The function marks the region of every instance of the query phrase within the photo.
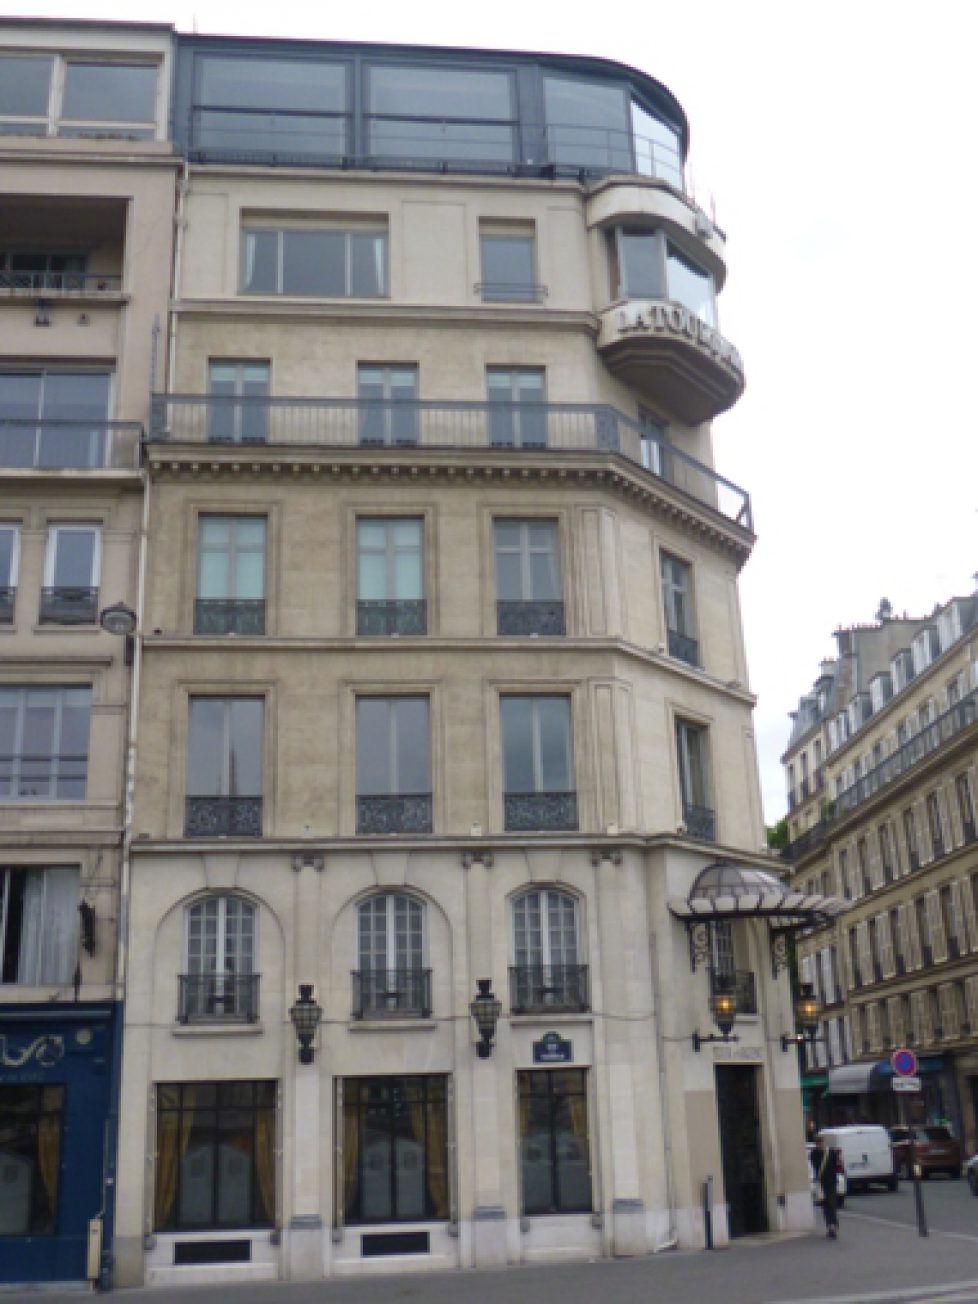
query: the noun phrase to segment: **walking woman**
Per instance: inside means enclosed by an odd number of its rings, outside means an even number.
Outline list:
[[[817,1137],[811,1158],[814,1178],[821,1190],[822,1198],[821,1202],[826,1229],[826,1238],[835,1239],[838,1234],[838,1204],[837,1195],[838,1151],[834,1148],[826,1145],[824,1139]]]

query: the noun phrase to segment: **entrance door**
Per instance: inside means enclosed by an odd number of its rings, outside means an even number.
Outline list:
[[[731,1238],[766,1232],[768,1227],[762,1156],[757,1087],[757,1069],[747,1066],[717,1066],[716,1071],[716,1089],[723,1176],[728,1208],[728,1228]]]

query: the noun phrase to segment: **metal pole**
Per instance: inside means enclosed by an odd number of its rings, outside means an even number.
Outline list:
[[[713,1249],[713,1231],[712,1220],[713,1198],[713,1178],[711,1174],[703,1181],[703,1204],[705,1239],[705,1246],[707,1250]]]
[[[907,1113],[905,1097],[906,1093],[900,1092],[899,1097],[900,1103],[899,1112],[901,1125],[907,1127],[909,1142],[910,1166],[913,1185],[915,1209],[919,1236],[925,1237],[929,1235],[924,1207],[921,1182],[919,1172],[919,1167],[915,1161],[913,1148],[912,1129],[906,1117]]]

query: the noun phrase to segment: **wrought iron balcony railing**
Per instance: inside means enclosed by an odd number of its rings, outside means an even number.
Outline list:
[[[361,636],[423,636],[426,632],[426,601],[422,599],[408,599],[372,600],[360,599],[357,603],[357,633]]]
[[[73,294],[81,296],[116,293],[120,292],[122,281],[121,276],[96,272],[74,271],[30,271],[9,270],[0,272],[0,291],[63,294]]]
[[[39,613],[39,623],[70,625],[96,623],[98,616],[98,589],[87,587],[46,587],[41,590]]]
[[[260,837],[262,833],[262,796],[187,796],[185,802],[185,836],[202,838],[219,837]]]
[[[431,988],[431,969],[413,968],[361,969],[352,973],[353,993],[353,1015],[354,1019],[401,1017],[429,1017],[432,1011]]]
[[[522,965],[509,968],[511,1009],[514,1014],[538,1013],[583,1012],[589,1010],[588,965]]]
[[[168,393],[153,396],[149,443],[226,443],[242,437],[233,432],[251,431],[247,442],[297,448],[355,449],[365,443],[410,446],[425,451],[471,451],[496,448],[516,455],[602,452],[618,453],[635,465],[636,473],[670,486],[738,526],[753,529],[749,495],[704,464],[654,436],[612,406],[575,404],[406,401],[383,403],[357,399],[246,397]],[[652,443],[658,450],[658,457],[649,456]],[[212,438],[213,431],[222,431],[219,441]]]
[[[497,631],[499,635],[522,636],[540,635],[545,636],[561,636],[566,633],[563,601],[557,600],[548,601],[518,600],[497,600]]]
[[[140,423],[102,420],[68,420],[13,418],[0,415],[0,469],[67,470],[117,469],[130,470],[137,468],[142,434]]]
[[[737,1014],[752,1015],[758,1012],[755,975],[752,971],[746,970],[714,969],[711,973],[711,991],[713,995],[733,993],[735,997]]]
[[[201,973],[178,975],[178,1021],[182,1023],[231,1021],[238,1022],[254,1022],[258,1019],[260,975],[256,974]]]
[[[8,624],[13,623],[16,593],[16,588],[13,586],[0,586],[0,623]]]
[[[976,825],[973,820],[963,819],[962,826],[963,838],[966,845],[976,840]]]
[[[674,658],[692,666],[699,666],[698,645],[698,640],[671,628],[667,632],[667,643],[669,655]]]
[[[577,799],[576,791],[570,792],[508,793],[504,794],[504,826],[507,831],[524,832],[571,831],[578,829]]]
[[[233,634],[247,636],[265,634],[265,599],[210,599],[196,598],[194,609],[194,634],[216,635]]]
[[[683,821],[689,836],[712,842],[716,840],[716,818],[714,809],[683,803]]]
[[[432,830],[432,793],[417,794],[379,795],[361,795],[357,797],[357,834],[362,835],[410,834],[429,834]]]

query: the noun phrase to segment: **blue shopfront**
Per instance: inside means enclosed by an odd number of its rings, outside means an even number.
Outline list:
[[[111,1003],[36,1006],[0,1004],[0,1279],[3,1283],[82,1282],[104,1276],[111,1239],[118,1047],[122,1008]]]

